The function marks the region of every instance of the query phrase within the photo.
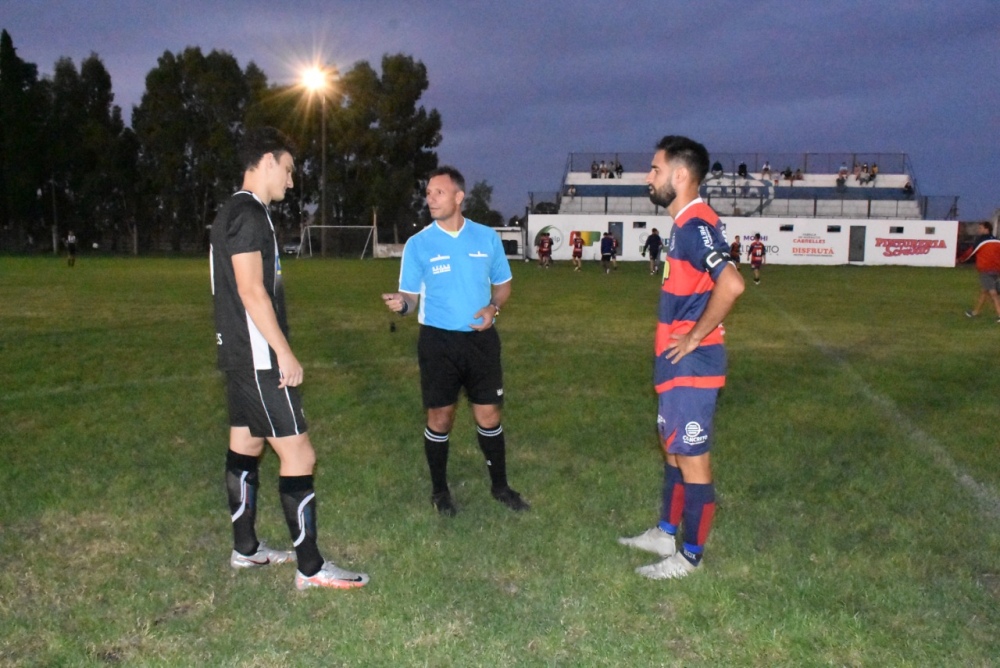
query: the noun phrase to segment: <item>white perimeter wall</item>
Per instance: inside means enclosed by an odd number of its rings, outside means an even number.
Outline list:
[[[864,228],[864,259],[857,264],[955,267],[958,221],[759,218],[722,218],[725,238],[731,242],[737,234],[743,242],[745,260],[746,244],[759,232],[768,249],[766,262],[776,264],[833,265],[848,264],[852,228]],[[642,261],[641,249],[653,227],[667,241],[672,223],[670,216],[603,214],[561,214],[553,215],[531,214],[528,219],[527,257],[536,258],[536,240],[542,231],[549,232],[553,240],[553,260],[571,260],[570,236],[572,232],[587,232],[592,243],[584,248],[584,260],[600,259],[600,237],[605,232],[616,228],[615,223],[622,223],[618,258],[625,261]]]

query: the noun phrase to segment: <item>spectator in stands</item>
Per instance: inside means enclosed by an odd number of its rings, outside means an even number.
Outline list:
[[[576,189],[574,185],[570,185],[567,189],[566,193],[568,197],[572,198],[575,197],[576,193]]]
[[[874,183],[879,172],[877,163],[873,163],[871,170],[869,175],[868,182],[874,186]]]
[[[839,168],[838,173],[838,177],[844,177],[845,181],[848,174],[848,169],[846,163],[842,162]]]
[[[902,189],[904,195],[909,198],[913,196],[915,191],[911,180],[908,178],[905,184]]]
[[[762,166],[761,175],[762,180],[770,179],[771,175],[771,169],[769,161],[765,161]]]
[[[787,168],[781,173],[782,177],[790,182],[793,180],[794,175],[789,165],[785,167]]]
[[[859,171],[856,172],[856,181],[860,184],[864,185],[868,181],[869,173],[869,168],[868,163],[863,163]]]
[[[997,323],[1000,323],[1000,297],[997,292],[1000,287],[1000,240],[993,236],[993,225],[988,222],[982,222],[979,227],[980,234],[974,245],[959,258],[960,263],[967,262],[975,256],[976,264],[981,288],[979,298],[973,309],[965,311],[965,315],[970,318],[978,316],[988,297],[992,300],[997,316]]]
[[[747,178],[748,172],[747,166],[745,162],[741,162],[738,167],[737,175],[742,178]]]
[[[620,162],[616,158],[615,162],[614,171],[618,179],[621,179],[624,171],[623,167]]]
[[[856,181],[860,180],[861,167],[856,161],[853,165],[852,173]]]
[[[594,160],[591,165],[591,178],[598,178],[599,174],[599,166],[596,160]]]
[[[804,176],[802,171],[799,167],[799,169],[797,169],[792,177],[792,180],[803,180]]]
[[[836,188],[837,192],[846,192],[846,183],[847,177],[846,172],[843,174],[838,173],[838,175],[836,178]]]
[[[722,176],[724,172],[723,166],[720,161],[715,161],[711,168],[711,173],[714,177],[718,178]]]
[[[600,174],[600,178],[607,178],[608,172],[608,167],[605,161],[601,160],[599,168]]]

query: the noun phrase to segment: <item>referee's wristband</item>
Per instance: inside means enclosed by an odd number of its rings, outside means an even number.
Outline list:
[[[489,305],[493,306],[495,310],[494,318],[496,318],[500,313],[500,308],[497,304],[492,301],[491,301]]]
[[[409,311],[409,307],[408,303],[404,298],[403,302],[403,306],[399,313],[402,316],[406,315]]]

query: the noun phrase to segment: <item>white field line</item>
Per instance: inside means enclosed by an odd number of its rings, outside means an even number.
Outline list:
[[[816,349],[839,366],[842,371],[848,374],[854,384],[890,423],[898,427],[910,445],[919,453],[927,457],[939,468],[949,473],[961,487],[968,491],[979,503],[985,513],[995,519],[1000,519],[1000,494],[989,486],[978,481],[958,466],[943,446],[933,437],[926,433],[904,415],[893,400],[875,391],[838,352],[829,346],[807,326],[779,307],[771,299],[767,299],[772,309],[779,314]]]

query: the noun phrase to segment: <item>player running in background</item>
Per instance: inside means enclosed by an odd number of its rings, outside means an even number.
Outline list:
[[[582,256],[584,245],[584,241],[582,236],[577,232],[572,233],[572,262],[574,266],[574,271],[581,271],[582,265]]]
[[[993,236],[993,227],[991,223],[985,222],[980,224],[979,229],[980,235],[973,246],[959,258],[959,263],[964,263],[975,257],[977,271],[979,272],[980,292],[978,301],[973,309],[965,311],[965,315],[970,318],[978,316],[987,299],[991,299],[997,314],[997,322],[1000,323],[1000,297],[997,292],[1000,287],[1000,240]]]
[[[463,217],[461,206],[465,196],[465,179],[455,168],[444,166],[432,171],[426,189],[427,205],[434,222],[406,241],[402,257],[398,292],[381,295],[387,308],[403,316],[419,308],[418,355],[423,403],[426,413],[424,447],[432,484],[431,503],[441,515],[454,516],[457,511],[447,481],[449,439],[461,390],[465,389],[477,427],[478,443],[486,459],[493,498],[514,511],[527,511],[530,507],[507,481],[505,436],[500,417],[504,395],[500,339],[494,323],[511,292],[512,273],[498,234],[490,228]]]
[[[538,244],[539,266],[542,268],[549,268],[551,264],[552,239],[549,233],[542,233]]]
[[[611,263],[613,259],[615,246],[614,239],[609,232],[605,232],[602,237],[600,244],[601,256],[602,265],[606,274],[609,274],[611,269]]]
[[[738,234],[730,246],[730,258],[738,270],[741,261],[742,249],[741,243]]]
[[[747,254],[753,274],[755,286],[760,284],[760,270],[764,262],[766,254],[766,248],[761,239],[761,235],[757,232],[754,236],[754,241],[749,244]]]
[[[653,552],[665,558],[658,562],[638,568],[636,573],[651,579],[682,578],[699,568],[715,510],[715,492],[710,461],[713,432],[713,420],[719,389],[725,384],[726,360],[722,322],[744,290],[744,280],[728,258],[729,247],[721,233],[717,214],[698,196],[699,185],[708,171],[709,159],[706,147],[685,137],[665,136],[658,144],[647,179],[651,202],[666,209],[675,221],[670,233],[664,279],[661,289],[655,342],[654,381],[659,400],[657,424],[665,455],[661,521],[641,535],[618,539],[621,544]],[[682,548],[678,552],[675,535],[683,523]]]
[[[303,381],[304,369],[290,349],[279,254],[268,206],[284,199],[286,190],[293,185],[294,162],[290,140],[272,127],[247,132],[238,154],[245,169],[242,189],[230,197],[218,213],[211,230],[210,267],[215,314],[218,366],[226,375],[230,428],[225,474],[234,540],[230,563],[233,568],[251,568],[297,560],[296,587],[301,590],[311,587],[354,588],[367,584],[368,575],[345,570],[323,559],[317,545],[316,506],[313,478],[315,454],[308,435],[298,388]],[[279,494],[295,552],[273,550],[258,540],[255,529],[259,463],[267,441],[280,459]]]
[[[661,237],[659,236],[657,228],[653,228],[651,233],[647,238],[642,249],[642,255],[646,255],[647,249],[649,253],[650,274],[655,275],[659,268],[659,258],[663,242]]]

